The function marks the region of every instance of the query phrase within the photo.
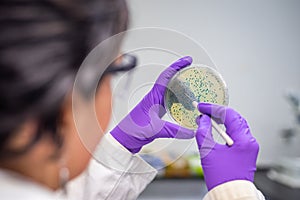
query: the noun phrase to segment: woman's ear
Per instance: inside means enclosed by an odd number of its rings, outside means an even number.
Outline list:
[[[61,123],[60,128],[60,132],[64,140],[62,150],[62,155],[61,155],[65,162],[65,166],[64,167],[68,168],[69,172],[69,178],[72,179],[82,173],[86,168],[90,160],[91,156],[90,150],[96,148],[87,148],[85,141],[83,136],[88,136],[90,132],[86,131],[84,135],[80,135],[78,132],[73,113],[72,98],[72,94],[68,94],[66,98],[65,102],[62,107]],[[84,113],[80,114],[79,116],[84,118],[88,121],[89,120]],[[84,122],[84,127],[89,130],[89,124]],[[96,144],[92,146],[95,146],[98,144],[97,139],[93,139],[91,140]],[[84,105],[80,109],[85,109]],[[76,102],[78,104],[78,98]]]
[[[35,120],[27,120],[18,128],[12,133],[12,136],[8,141],[6,145],[6,148],[10,150],[15,151],[21,150],[25,148],[33,141],[36,136],[37,132],[37,124]]]

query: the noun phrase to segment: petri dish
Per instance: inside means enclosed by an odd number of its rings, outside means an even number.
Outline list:
[[[228,91],[226,84],[220,73],[216,71],[216,70],[204,65],[198,65],[196,66],[190,66],[178,71],[168,84],[167,89],[165,93],[164,100],[165,107],[169,117],[182,126],[191,129],[197,129],[197,125],[195,120],[199,115],[199,111],[193,107],[188,109],[179,101],[184,98],[185,100],[189,101],[186,96],[182,96],[185,92],[179,87],[183,84],[193,96],[197,102],[207,102],[222,105],[228,105],[229,100]],[[178,88],[178,80],[181,83]]]

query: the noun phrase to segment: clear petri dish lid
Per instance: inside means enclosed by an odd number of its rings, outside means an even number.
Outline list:
[[[199,115],[199,111],[191,105],[187,106],[186,102],[190,102],[192,95],[192,99],[198,102],[207,102],[227,106],[229,102],[228,89],[226,84],[219,72],[214,69],[204,65],[192,65],[177,72],[168,84],[167,89],[165,93],[164,100],[165,107],[169,117],[182,126],[188,128],[193,129],[197,129],[197,125],[195,120]],[[181,88],[184,84],[184,90]],[[184,101],[185,107],[182,102],[182,101]]]

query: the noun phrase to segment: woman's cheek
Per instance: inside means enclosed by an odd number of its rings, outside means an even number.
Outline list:
[[[105,132],[109,124],[112,112],[112,96],[111,83],[110,85],[111,80],[111,76],[107,75],[105,76],[104,76],[101,82],[96,95],[95,104],[96,111],[97,117],[99,124],[104,132]]]
[[[75,121],[73,117],[72,108],[71,107],[67,113],[66,111],[65,120],[67,125],[66,127],[64,137],[64,153],[63,157],[67,160],[67,164],[70,174],[70,180],[81,174],[87,167],[91,158],[92,153],[97,145],[100,141],[103,135],[101,133],[97,134],[96,133],[97,137],[92,137],[96,134],[91,134],[89,138],[90,131],[88,131],[89,127],[87,123],[87,131],[85,131],[84,135],[80,135],[76,127]],[[108,126],[110,120],[112,107],[111,105],[112,95],[111,87],[110,83],[111,77],[106,75],[102,80],[102,81],[95,96],[95,107],[98,121],[101,128],[104,133]]]

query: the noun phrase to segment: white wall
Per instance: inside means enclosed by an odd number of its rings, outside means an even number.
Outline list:
[[[291,108],[283,96],[284,92],[288,87],[300,91],[300,1],[284,0],[234,0],[225,0],[221,1],[213,0],[206,1],[202,0],[187,0],[183,1],[165,0],[128,0],[131,12],[131,28],[153,26],[174,29],[187,35],[203,45],[208,52],[229,86],[230,105],[240,112],[249,122],[253,133],[260,143],[261,149],[259,159],[259,164],[266,165],[276,161],[279,156],[300,152],[300,145],[287,146],[279,136],[281,130],[293,125],[293,119]],[[144,82],[153,82],[163,67],[154,65],[146,70],[136,70],[132,87],[137,88]],[[140,64],[147,63],[152,60],[166,65],[175,59],[171,56],[165,56],[151,52],[140,53]],[[188,143],[181,143],[177,145],[172,144],[170,148],[176,149],[185,147]],[[151,86],[138,90],[139,96],[143,95]],[[120,106],[118,111],[113,114],[123,116],[128,109],[121,111]],[[138,99],[138,98],[125,106],[130,109]],[[197,147],[193,143],[189,151],[195,151]],[[115,117],[112,124],[118,121],[119,117]],[[126,43],[127,47],[131,45]]]

